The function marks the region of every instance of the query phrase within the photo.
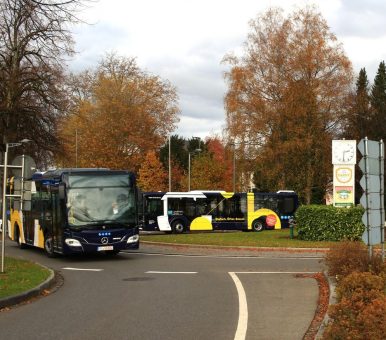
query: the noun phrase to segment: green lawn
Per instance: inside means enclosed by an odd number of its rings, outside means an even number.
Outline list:
[[[46,280],[50,276],[50,271],[34,263],[24,260],[7,257],[5,257],[5,273],[0,273],[0,298],[13,295],[18,293],[23,292],[38,286],[38,285]]]
[[[280,230],[266,230],[262,232],[198,232],[175,235],[176,234],[162,234],[158,235],[144,234],[141,235],[141,241],[163,242],[177,244],[192,244],[205,245],[228,246],[262,247],[282,247],[305,248],[328,248],[335,243],[333,242],[325,242],[305,241],[297,239],[296,234],[292,240],[290,237],[290,233],[289,229],[284,229]]]

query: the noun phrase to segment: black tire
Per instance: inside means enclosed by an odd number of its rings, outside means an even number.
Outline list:
[[[181,234],[185,232],[186,230],[185,224],[180,220],[175,220],[177,221],[173,221],[171,226],[172,230],[173,233],[177,234]]]
[[[259,220],[254,220],[252,224],[252,230],[256,232],[260,232],[264,230],[266,226],[265,225],[265,221],[262,219],[257,219]]]
[[[27,247],[27,245],[26,244],[21,242],[21,236],[20,229],[18,225],[16,225],[15,228],[15,240],[17,243],[20,249],[26,249]]]
[[[51,258],[54,257],[56,257],[56,255],[54,252],[53,245],[53,241],[52,236],[48,233],[44,235],[44,249],[46,253],[47,256]]]

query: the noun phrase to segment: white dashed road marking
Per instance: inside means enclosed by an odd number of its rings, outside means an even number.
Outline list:
[[[78,268],[66,267],[61,269],[65,270],[80,271],[90,271],[99,272],[104,270],[102,269],[98,269],[82,268]]]
[[[164,271],[148,271],[144,273],[149,274],[197,274],[197,272],[180,272]]]

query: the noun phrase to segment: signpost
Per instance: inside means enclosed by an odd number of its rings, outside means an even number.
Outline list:
[[[359,163],[359,166],[364,175],[360,180],[360,184],[365,192],[359,201],[365,209],[365,213],[361,219],[367,228],[362,236],[363,241],[368,245],[370,257],[372,254],[372,246],[378,244],[382,244],[382,257],[384,260],[384,237],[385,227],[384,190],[384,144],[382,140],[378,142],[369,140],[366,137],[359,142],[357,147],[363,157]]]

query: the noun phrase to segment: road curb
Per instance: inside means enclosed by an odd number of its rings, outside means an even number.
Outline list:
[[[336,304],[336,290],[335,292],[336,286],[336,279],[333,277],[329,276],[326,270],[323,274],[327,279],[329,286],[329,302],[328,306],[330,306],[334,304]],[[330,319],[329,315],[328,310],[327,311],[320,326],[316,336],[315,339],[317,340],[322,339],[324,331],[327,326]]]
[[[158,246],[166,246],[176,248],[214,249],[232,250],[241,251],[264,252],[275,252],[275,251],[279,252],[300,253],[327,253],[329,250],[329,248],[297,248],[275,247],[259,247],[237,246],[226,246],[208,245],[186,244],[180,244],[163,242],[145,241],[141,240],[141,243]]]
[[[38,265],[46,269],[50,272],[50,276],[43,282],[37,286],[31,289],[8,297],[0,298],[0,309],[13,306],[31,298],[41,295],[43,291],[52,287],[55,281],[55,272],[51,269],[38,263]]]

